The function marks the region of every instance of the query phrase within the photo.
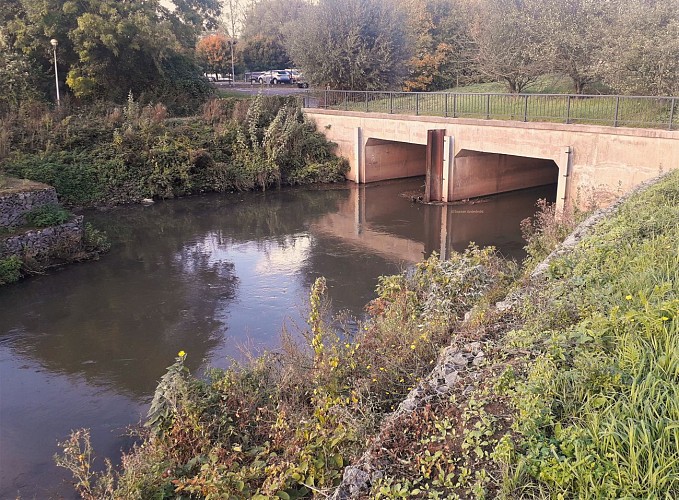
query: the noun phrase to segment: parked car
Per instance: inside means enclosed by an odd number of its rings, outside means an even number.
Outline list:
[[[255,72],[246,72],[245,75],[245,81],[249,81],[251,84],[254,83],[259,83],[259,79],[267,72],[257,71]]]
[[[288,71],[284,70],[271,70],[266,72],[258,78],[259,83],[272,84],[272,85],[279,84],[288,84],[292,83],[292,79],[291,75]]]
[[[306,81],[303,74],[297,69],[291,68],[293,69],[285,69],[290,73],[291,77],[291,83],[296,84],[300,88],[308,88],[309,84]]]

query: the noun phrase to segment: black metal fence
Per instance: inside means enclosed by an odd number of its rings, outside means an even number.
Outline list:
[[[542,94],[453,93],[435,92],[382,92],[372,91],[312,90],[304,94],[304,107],[366,112],[431,116],[511,120],[530,122],[555,122],[577,124],[594,124],[619,127],[663,128],[669,130],[679,130],[679,97]]]

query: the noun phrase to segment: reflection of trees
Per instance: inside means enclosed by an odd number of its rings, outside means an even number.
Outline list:
[[[140,396],[151,394],[158,379],[180,348],[191,353],[190,364],[197,366],[203,356],[217,344],[224,325],[212,319],[216,309],[233,298],[237,282],[231,273],[232,265],[207,265],[205,255],[193,254],[179,255],[175,263],[167,267],[162,261],[172,262],[172,249],[155,240],[153,261],[116,257],[107,265],[86,264],[47,278],[28,281],[12,294],[2,295],[3,313],[0,322],[0,331],[22,331],[20,352],[39,361],[47,369],[59,372],[82,374],[96,384],[113,384],[120,390]]]
[[[159,378],[181,348],[189,353],[188,364],[194,370],[223,339],[227,326],[215,318],[235,296],[238,283],[231,263],[213,259],[205,241],[217,241],[219,246],[248,241],[273,241],[285,247],[288,234],[303,231],[309,220],[335,209],[347,191],[340,189],[316,191],[293,189],[270,193],[247,193],[222,196],[212,195],[156,204],[150,207],[124,207],[105,213],[89,213],[86,218],[109,233],[114,248],[98,262],[79,265],[0,290],[0,333],[17,331],[16,353],[32,358],[51,371],[83,375],[95,384],[114,385],[118,390],[147,398],[153,391]],[[215,234],[223,235],[224,239],[214,238]],[[271,325],[277,332],[281,325]]]

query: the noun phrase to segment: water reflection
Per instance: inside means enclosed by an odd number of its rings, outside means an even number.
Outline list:
[[[73,495],[69,487],[58,484],[67,475],[51,465],[57,442],[75,427],[92,427],[94,447],[111,456],[128,442],[120,436],[124,427],[140,420],[158,380],[179,350],[187,350],[189,368],[197,371],[209,365],[226,366],[245,344],[250,351],[276,346],[282,323],[304,325],[307,292],[317,276],[326,276],[335,310],[346,309],[357,316],[371,297],[379,275],[395,273],[434,251],[445,254],[452,249],[463,250],[471,239],[481,245],[494,244],[509,256],[521,256],[519,221],[533,212],[535,200],[553,193],[553,187],[503,195],[479,203],[444,207],[415,204],[402,194],[422,189],[421,178],[363,186],[347,185],[318,189],[292,189],[273,192],[204,196],[87,214],[88,219],[111,236],[113,250],[99,261],[64,268],[0,290],[0,497],[47,497],[53,494]]]

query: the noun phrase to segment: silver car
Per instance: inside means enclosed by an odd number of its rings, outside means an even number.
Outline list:
[[[272,84],[272,85],[279,84],[288,84],[292,83],[292,79],[291,75],[288,71],[284,70],[271,70],[266,72],[258,78],[259,83]]]

